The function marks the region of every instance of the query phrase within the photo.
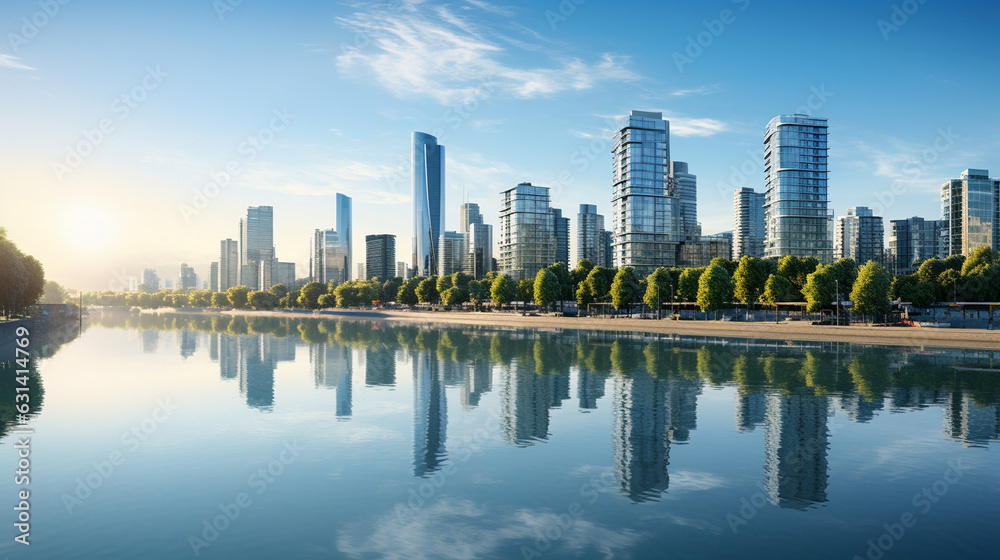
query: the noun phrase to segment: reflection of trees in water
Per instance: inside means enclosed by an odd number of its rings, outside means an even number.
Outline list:
[[[27,365],[27,375],[17,372],[25,369],[14,360],[0,362],[0,438],[6,436],[18,423],[19,414],[16,408],[19,403],[15,400],[18,394],[28,394],[28,411],[21,423],[28,422],[39,414],[43,408],[45,392],[41,376],[38,372],[34,355],[30,355]],[[28,387],[28,391],[17,392],[18,387]],[[18,378],[25,380],[25,384],[19,383]]]

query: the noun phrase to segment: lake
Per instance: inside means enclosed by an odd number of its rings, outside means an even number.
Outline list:
[[[878,347],[839,343],[788,343],[628,333],[411,325],[385,322],[212,315],[113,315],[94,312],[76,339],[30,345],[30,417],[16,421],[17,363],[3,364],[0,409],[0,497],[9,509],[19,504],[18,490],[30,490],[30,547],[15,541],[19,511],[10,509],[0,555],[12,558],[176,559],[181,558],[397,558],[401,559],[542,558],[995,558],[1000,544],[1000,352]],[[30,445],[30,482],[17,485],[18,450]]]

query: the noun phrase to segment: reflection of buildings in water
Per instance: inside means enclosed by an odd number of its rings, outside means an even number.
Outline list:
[[[239,380],[241,394],[246,398],[247,405],[254,408],[269,410],[273,406],[274,394],[274,372],[275,364],[271,361],[270,348],[270,337],[265,335],[240,336],[240,354],[241,364]]]
[[[484,359],[476,359],[464,365],[464,374],[462,383],[460,386],[460,402],[463,408],[473,408],[479,405],[482,396],[490,391],[492,387],[491,369],[491,365],[489,361]]]
[[[815,503],[826,502],[828,440],[827,419],[829,408],[828,397],[814,395],[811,389],[800,389],[790,394],[774,392],[766,396],[765,444],[765,481],[769,502],[780,507],[802,509]]]
[[[185,329],[178,331],[178,342],[180,349],[180,356],[185,359],[193,355],[197,349],[197,332]]]
[[[447,408],[446,389],[436,355],[426,351],[420,351],[413,356],[414,426],[414,475],[421,477],[427,476],[438,470],[444,458],[447,422]]]
[[[568,376],[536,374],[533,362],[518,359],[513,361],[508,371],[502,376],[500,390],[503,438],[510,443],[518,446],[531,445],[533,441],[546,439],[548,435],[549,407],[552,403],[559,403],[556,389],[560,381],[552,378],[564,378]],[[568,385],[566,391],[568,398]]]
[[[946,399],[943,407],[944,419],[944,427],[943,432],[950,437],[963,443],[964,447],[986,447],[989,441],[1000,439],[1000,407],[996,404],[989,404],[985,406],[978,405],[969,394],[964,392],[956,392]]]
[[[688,441],[691,431],[697,429],[697,399],[701,392],[701,382],[697,379],[675,378],[670,380],[670,441],[677,443],[684,443]]]
[[[371,386],[394,386],[396,379],[396,365],[395,352],[384,349],[375,350],[371,349],[366,349],[365,360],[365,384]]]
[[[240,368],[240,356],[241,340],[248,337],[237,337],[222,333],[213,335],[214,343],[217,349],[218,360],[220,365],[220,375],[222,379],[233,379],[237,378]]]
[[[912,387],[913,388],[903,388],[898,387],[890,389],[890,412],[904,412],[924,408],[928,406],[940,403],[944,400],[945,394],[936,390],[929,390]]]
[[[597,401],[605,395],[605,378],[591,371],[584,369],[580,369],[577,378],[577,393],[579,404],[579,408],[588,410],[597,408]]]
[[[613,384],[613,413],[614,417],[613,438],[613,470],[620,492],[635,502],[640,502],[659,499],[660,494],[668,489],[669,482],[668,469],[670,444],[671,394],[671,382],[652,378],[641,373],[628,378],[615,378]]]
[[[847,416],[850,421],[860,423],[866,423],[871,421],[874,417],[876,412],[883,409],[884,399],[870,400],[867,397],[856,392],[843,395],[839,399],[839,407]]]
[[[764,423],[766,408],[765,396],[763,392],[749,393],[744,393],[738,390],[735,401],[735,409],[736,427],[739,432],[750,432]]]
[[[208,335],[209,339],[209,348],[210,360],[214,362],[219,361],[219,352],[221,333],[212,333]]]
[[[314,376],[314,383],[317,388],[336,388],[336,416],[341,417],[350,417],[352,413],[352,379],[353,369],[352,352],[349,347],[327,343],[311,344],[309,350]]]
[[[148,329],[141,332],[139,340],[140,342],[140,350],[144,353],[154,353],[157,351],[160,334],[159,330]]]

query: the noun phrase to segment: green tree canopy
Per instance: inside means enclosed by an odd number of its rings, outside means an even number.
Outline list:
[[[248,295],[248,302],[251,307],[256,310],[269,310],[273,308],[275,304],[275,297],[268,291],[251,291]]]
[[[527,303],[533,300],[533,293],[534,279],[530,278],[526,278],[521,280],[517,283],[515,300]]]
[[[678,297],[684,301],[695,301],[697,297],[700,276],[705,272],[706,268],[688,268],[683,271],[680,276],[678,282]]]
[[[788,301],[790,297],[795,293],[794,287],[788,279],[781,275],[777,274],[771,274],[765,284],[765,288],[761,298],[762,302],[768,305],[776,305],[780,302]]]
[[[508,275],[504,274],[496,277],[491,284],[490,289],[491,299],[496,305],[501,307],[510,303],[514,299],[516,290],[516,282]]]
[[[699,278],[699,286],[697,294],[697,302],[702,312],[715,311],[721,308],[733,298],[733,286],[731,278],[725,266],[719,263],[709,266]]]
[[[441,293],[441,299],[443,304],[450,306],[460,305],[468,301],[468,294],[466,290],[456,286],[447,289]]]
[[[545,268],[539,270],[535,278],[533,286],[533,298],[535,303],[540,307],[546,306],[559,299],[561,286],[556,274],[549,268]],[[562,269],[565,270],[564,264]]]
[[[589,259],[584,258],[579,260],[575,268],[571,272],[571,281],[573,285],[578,287],[581,282],[585,281],[590,272],[594,266]]]
[[[328,293],[328,286],[322,283],[313,281],[306,284],[301,288],[297,303],[302,307],[308,309],[316,309],[319,305],[318,300],[319,296]]]
[[[384,303],[386,302],[397,301],[398,293],[400,288],[403,284],[403,280],[400,276],[387,279],[382,285],[380,299]]]
[[[879,264],[874,261],[870,261],[859,269],[858,278],[851,293],[851,299],[854,305],[854,310],[863,314],[876,314],[887,313],[890,308],[890,296],[891,281],[889,273]]]
[[[230,306],[235,309],[242,309],[246,307],[248,303],[248,294],[250,290],[245,285],[230,287],[226,292],[228,301]]]
[[[656,309],[664,302],[669,301],[672,287],[672,279],[669,270],[664,267],[658,267],[647,277],[646,288],[643,300],[650,308]]]
[[[734,295],[736,299],[744,303],[756,303],[763,292],[768,276],[768,270],[763,260],[759,258],[744,255],[739,261],[733,277],[734,289]]]
[[[211,303],[212,307],[219,308],[225,308],[230,307],[230,303],[226,292],[214,292],[211,297]]]
[[[639,301],[641,296],[639,278],[637,277],[633,268],[626,266],[618,269],[611,286],[610,293],[613,305],[617,308],[628,306]]]
[[[438,290],[439,279],[435,276],[434,276],[421,280],[416,289],[416,293],[419,303],[437,303],[440,299],[440,294]],[[450,285],[450,277],[448,282]]]
[[[836,297],[835,288],[836,271],[832,265],[820,265],[815,271],[807,276],[807,280],[801,292],[807,301],[807,312],[814,313],[820,311],[821,309],[832,302]]]
[[[416,290],[422,280],[420,277],[413,277],[404,282],[397,291],[396,298],[397,303],[411,306],[417,304],[419,300],[417,296]]]

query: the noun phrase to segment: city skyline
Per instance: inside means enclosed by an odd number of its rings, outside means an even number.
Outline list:
[[[401,3],[395,8],[304,3],[279,7],[241,5],[220,15],[202,3],[187,2],[119,11],[114,3],[62,8],[49,24],[0,50],[0,73],[9,101],[3,113],[16,135],[7,136],[0,181],[17,203],[0,208],[0,223],[25,251],[38,256],[50,277],[72,288],[107,289],[148,267],[171,279],[186,262],[204,279],[218,257],[218,240],[234,237],[231,220],[251,206],[273,205],[276,253],[297,266],[296,277],[308,276],[308,235],[332,222],[337,191],[355,199],[352,259],[364,253],[364,234],[388,232],[404,243],[410,232],[409,134],[424,130],[449,147],[444,231],[458,231],[457,201],[465,192],[494,226],[502,190],[523,181],[552,188],[553,206],[568,211],[585,202],[609,216],[613,122],[633,109],[660,110],[671,123],[672,158],[688,163],[698,182],[698,215],[704,234],[730,230],[733,190],[741,186],[764,191],[761,134],[770,117],[805,110],[830,120],[829,206],[838,217],[850,206],[868,206],[887,221],[913,217],[940,219],[940,186],[966,169],[996,169],[998,115],[989,98],[999,79],[981,70],[995,51],[987,23],[998,7],[978,4],[921,5],[902,25],[878,25],[893,18],[892,7],[854,2],[850,11],[828,5],[791,10],[789,2],[739,2],[724,19],[717,6],[671,4],[643,6],[652,18],[670,16],[669,32],[657,37],[611,35],[630,11],[588,2],[566,16],[549,4]],[[810,49],[783,50],[786,62],[805,68],[796,74],[765,70],[765,52],[794,41],[809,41]],[[12,2],[0,8],[14,35],[39,8],[33,2]],[[140,18],[156,18],[164,35],[152,39],[136,34]],[[970,38],[959,45],[935,40],[941,30],[961,26]],[[198,31],[190,49],[177,49],[181,29]],[[105,44],[82,40],[82,32],[97,29],[110,38]],[[415,53],[400,50],[402,29],[413,34]],[[17,209],[33,206],[49,209],[42,220]],[[164,234],[151,241],[138,234],[146,226]],[[456,44],[468,45],[466,59],[456,58]],[[241,45],[239,56],[226,54],[225,44]],[[799,25],[819,19],[825,26]],[[455,74],[441,68],[467,68]]]

